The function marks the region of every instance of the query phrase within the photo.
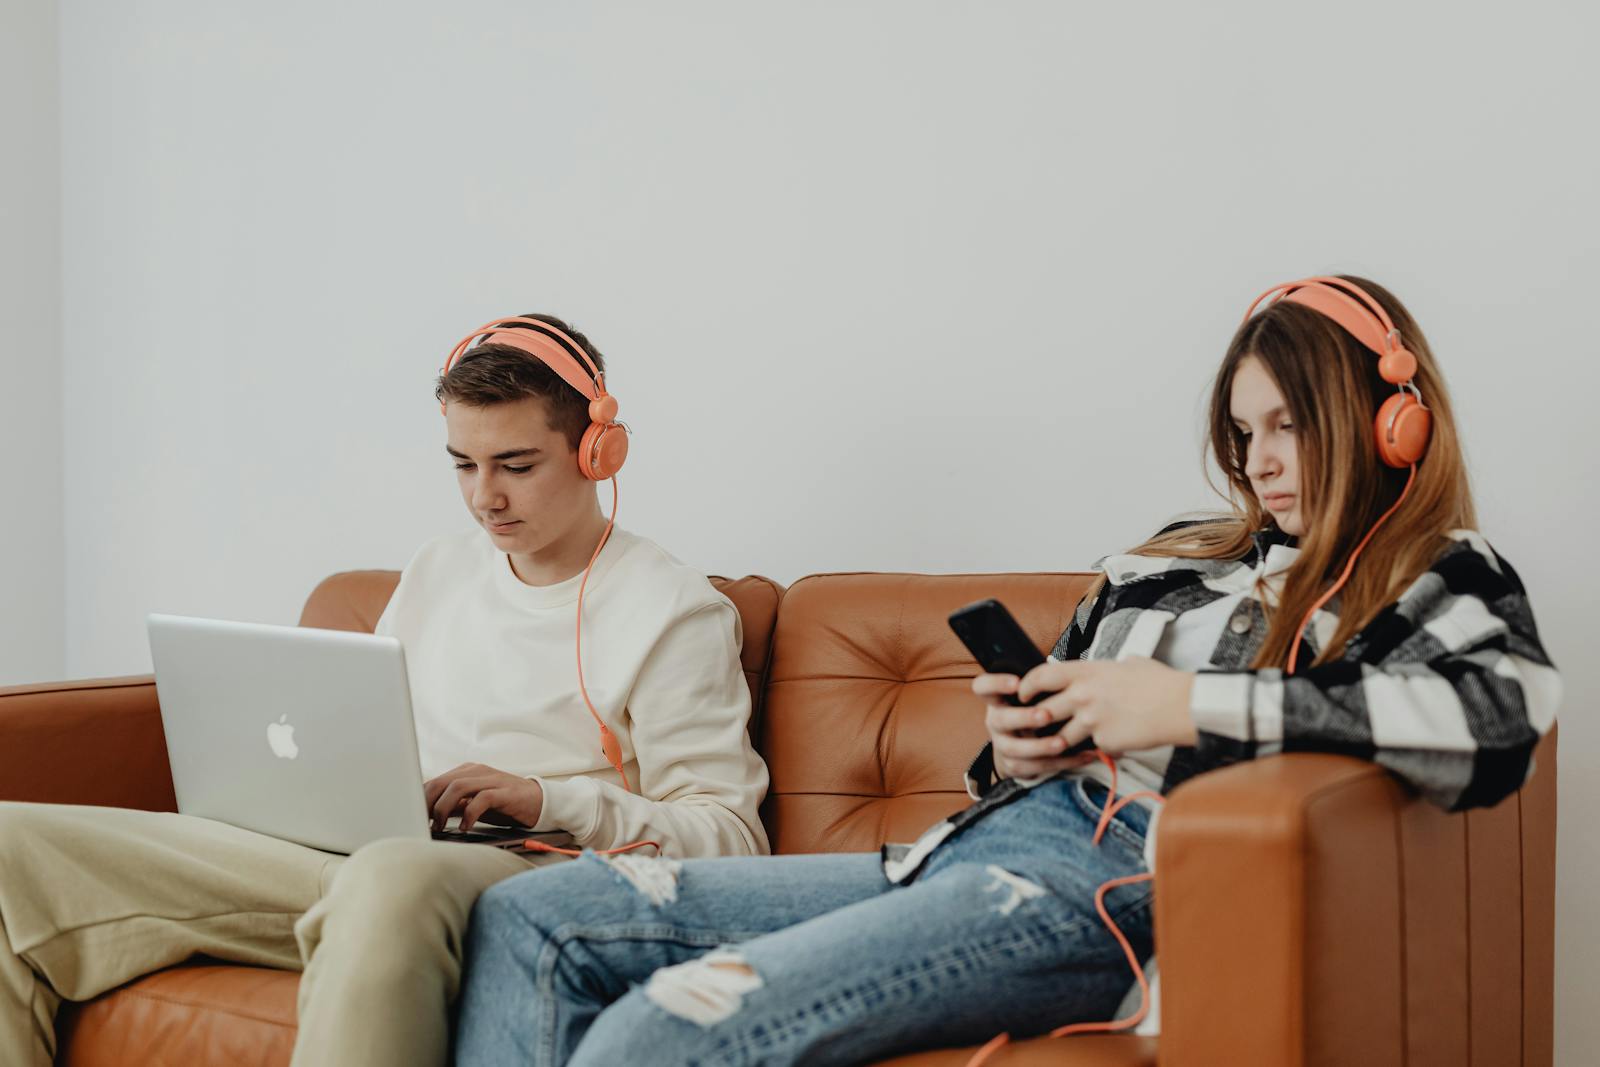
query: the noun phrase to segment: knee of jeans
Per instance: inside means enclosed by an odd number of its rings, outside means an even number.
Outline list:
[[[515,919],[536,927],[568,921],[583,915],[615,915],[619,889],[625,887],[648,904],[662,905],[676,901],[681,861],[629,855],[605,856],[587,852],[576,862],[550,866],[532,874],[505,880],[487,889],[478,899],[473,914],[474,924],[499,924]]]
[[[542,882],[553,875],[555,871],[543,871],[531,877],[517,876],[498,883],[484,891],[476,900],[471,915],[471,935],[474,939],[501,934],[509,927],[540,926],[538,919],[544,909],[529,904],[530,894],[536,894]]]
[[[722,948],[683,963],[662,968],[653,973],[644,988],[645,997],[667,1013],[708,1029],[738,1013],[747,994],[763,987],[763,980],[737,949]]]
[[[478,896],[472,914],[472,926],[475,931],[486,928],[490,934],[512,927],[543,932],[591,914],[591,906],[603,900],[609,886],[601,873],[581,860],[541,867],[496,883]]]
[[[604,866],[609,872],[613,882],[625,885],[652,905],[659,907],[676,902],[682,866],[681,861],[662,857],[623,853],[610,856],[587,854],[584,859]]]

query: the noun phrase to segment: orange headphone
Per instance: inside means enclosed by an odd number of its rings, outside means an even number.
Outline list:
[[[1275,286],[1258,296],[1244,315],[1246,323],[1263,303],[1273,297],[1306,306],[1334,321],[1379,357],[1378,370],[1384,381],[1397,386],[1397,394],[1383,402],[1373,422],[1378,456],[1388,467],[1411,469],[1401,496],[1374,524],[1352,554],[1338,580],[1310,608],[1297,631],[1286,666],[1287,674],[1295,673],[1300,640],[1315,613],[1346,583],[1361,552],[1384,522],[1398,509],[1415,481],[1416,465],[1425,454],[1431,435],[1431,415],[1413,381],[1417,366],[1415,355],[1406,348],[1396,327],[1380,303],[1354,283],[1334,276],[1317,276]]]
[[[618,772],[625,790],[631,790],[623,764],[621,745],[598,713],[586,689],[583,670],[581,635],[584,596],[589,576],[614,527],[618,502],[616,475],[628,454],[628,427],[616,421],[618,402],[605,390],[604,375],[580,345],[561,330],[539,319],[515,316],[491,321],[463,338],[451,352],[440,374],[444,377],[478,337],[486,344],[503,344],[521,350],[547,366],[588,401],[589,424],[576,451],[579,470],[590,481],[612,480],[613,502],[611,517],[584,571],[579,587],[575,640],[578,684],[584,704],[598,727],[602,750],[609,764]],[[529,849],[539,847],[531,842],[525,844]],[[441,402],[441,414],[447,406]]]
[[[1405,346],[1396,327],[1380,303],[1355,284],[1334,276],[1317,276],[1272,287],[1252,302],[1243,319],[1247,322],[1263,303],[1274,297],[1306,306],[1337,323],[1379,358],[1378,370],[1384,381],[1397,386],[1398,393],[1384,402],[1377,413],[1374,426],[1378,455],[1389,467],[1406,468],[1418,462],[1425,452],[1431,435],[1431,415],[1413,381],[1418,361]]]
[[[561,330],[541,320],[528,317],[509,317],[494,320],[463,338],[451,352],[441,372],[445,376],[473,342],[481,337],[485,344],[502,344],[522,350],[547,366],[589,402],[588,413],[591,423],[584,433],[577,451],[579,468],[585,477],[596,482],[613,478],[626,459],[629,444],[627,426],[616,421],[618,402],[606,391],[603,374],[579,344]]]

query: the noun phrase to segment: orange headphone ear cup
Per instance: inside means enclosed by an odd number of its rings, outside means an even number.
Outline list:
[[[1408,393],[1398,393],[1384,402],[1375,418],[1375,432],[1378,455],[1386,465],[1397,468],[1408,467],[1420,460],[1426,450],[1431,434],[1431,412]]]
[[[629,444],[627,431],[619,424],[614,423],[592,423],[585,432],[579,446],[578,455],[580,470],[583,475],[593,481],[604,481],[614,476],[625,462]]]

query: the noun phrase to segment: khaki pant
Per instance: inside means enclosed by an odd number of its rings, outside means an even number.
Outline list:
[[[347,859],[211,821],[166,813],[70,806],[0,803],[0,1062],[10,1067],[50,1067],[55,1050],[54,1014],[61,999],[85,1000],[137,977],[200,954],[240,963],[304,970],[298,1002],[300,1025],[294,1058],[295,1066],[446,1063],[449,1046],[449,1011],[460,981],[460,953],[473,903],[486,887],[531,867],[530,859],[489,846],[392,839],[371,844]]]

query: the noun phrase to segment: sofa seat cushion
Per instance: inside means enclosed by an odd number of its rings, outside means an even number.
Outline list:
[[[63,1004],[58,1029],[61,1045],[57,1060],[59,1067],[125,1067],[130,1064],[226,1064],[230,1067],[281,1067],[289,1062],[296,1029],[297,973],[262,968],[213,964],[192,964],[162,970],[83,1004]]]

